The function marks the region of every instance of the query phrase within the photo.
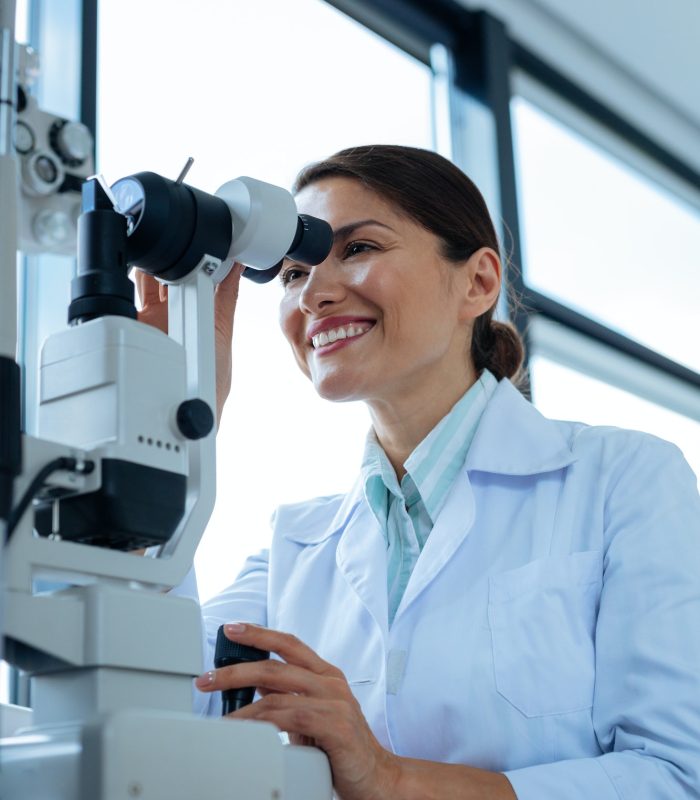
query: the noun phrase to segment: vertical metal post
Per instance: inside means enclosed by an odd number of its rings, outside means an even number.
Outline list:
[[[80,73],[81,77],[80,92],[80,120],[90,129],[96,144],[97,110],[97,70],[98,48],[97,42],[98,36],[98,0],[82,0],[81,53]]]
[[[16,110],[15,59],[15,25],[16,5],[14,0],[0,0],[0,197],[2,204],[0,214],[0,280],[2,287],[0,294],[0,585],[2,581],[2,558],[7,530],[7,524],[13,503],[13,481],[21,469],[20,408],[20,370],[16,362],[17,340],[17,226],[18,184],[17,162],[13,145],[13,132]],[[3,651],[3,622],[0,608],[0,658]]]
[[[524,297],[524,284],[522,272],[522,257],[513,138],[510,109],[511,92],[510,85],[510,76],[513,63],[511,43],[504,24],[499,20],[486,13],[481,13],[479,29],[481,39],[485,98],[494,115],[501,209],[502,215],[510,240],[508,248],[511,263],[507,269],[506,282],[517,298]],[[526,343],[526,370],[528,354],[528,329],[529,315],[526,309],[516,303],[511,310],[511,319]]]
[[[0,214],[0,274],[2,278],[2,291],[0,295],[0,355],[14,361],[16,355],[17,329],[16,304],[16,233],[18,180],[17,163],[12,143],[16,98],[15,73],[15,47],[14,28],[16,7],[14,0],[0,0],[0,191],[2,198],[2,210]]]

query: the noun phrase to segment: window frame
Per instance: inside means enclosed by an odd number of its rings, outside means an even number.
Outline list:
[[[541,108],[609,154],[627,164],[638,173],[663,186],[672,194],[689,202],[700,211],[700,173],[655,142],[619,115],[552,68],[521,45],[514,45],[514,58],[512,70],[512,83],[517,94]],[[700,393],[700,373],[624,335],[529,286],[523,281],[522,301],[533,318],[539,317],[557,324],[579,335],[584,347],[591,341],[601,345],[654,370],[658,377],[675,381]],[[630,384],[624,384],[618,379],[614,384],[638,393]],[[665,404],[671,408],[669,393]],[[692,418],[700,419],[696,411]]]

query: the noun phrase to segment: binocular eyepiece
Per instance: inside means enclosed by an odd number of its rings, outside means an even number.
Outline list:
[[[298,215],[293,196],[282,188],[246,176],[224,183],[213,196],[179,181],[174,181],[152,172],[140,172],[117,181],[111,188],[111,198],[96,178],[85,181],[82,192],[82,211],[78,224],[78,276],[73,280],[69,320],[73,323],[109,313],[134,317],[133,285],[127,276],[128,268],[135,266],[167,283],[175,283],[204,263],[217,281],[223,279],[235,261],[245,265],[244,276],[258,283],[266,283],[278,275],[284,258],[288,257],[307,266],[313,266],[325,260],[333,245],[333,233],[327,222],[307,215]]]

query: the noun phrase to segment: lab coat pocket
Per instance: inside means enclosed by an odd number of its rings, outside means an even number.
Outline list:
[[[565,556],[539,559],[516,569],[492,576],[489,583],[489,623],[491,631],[496,688],[501,695],[527,717],[568,713],[592,707],[595,673],[594,630],[602,578],[602,552],[588,551]]]

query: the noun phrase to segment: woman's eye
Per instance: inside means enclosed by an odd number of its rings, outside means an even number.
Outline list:
[[[350,242],[346,247],[344,251],[344,257],[351,257],[376,248],[368,243],[364,242]]]
[[[290,267],[282,273],[281,277],[281,281],[284,286],[288,285],[291,282],[303,276],[306,273],[302,270],[297,268]]]

